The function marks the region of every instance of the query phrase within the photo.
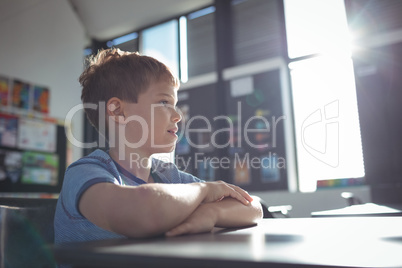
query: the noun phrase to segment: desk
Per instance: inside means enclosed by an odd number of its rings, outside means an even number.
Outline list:
[[[213,233],[167,238],[163,237],[142,240],[134,239],[110,240],[68,244],[55,246],[53,250],[57,261],[70,263],[80,267],[212,267],[248,268],[253,267],[374,267],[402,267],[402,217],[347,217],[343,218],[298,218],[264,219],[257,226],[235,230],[224,230]]]

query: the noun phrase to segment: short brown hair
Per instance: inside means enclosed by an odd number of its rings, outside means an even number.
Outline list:
[[[81,99],[84,104],[93,104],[100,105],[101,101],[106,105],[107,101],[113,97],[117,97],[125,101],[137,102],[139,94],[145,92],[151,82],[158,82],[162,79],[171,83],[174,87],[178,88],[180,83],[178,79],[165,64],[151,57],[141,55],[136,52],[125,52],[115,47],[110,49],[100,50],[97,54],[88,58],[88,66],[79,78],[82,89]],[[97,110],[84,107],[87,117],[93,126],[99,131],[99,115]]]

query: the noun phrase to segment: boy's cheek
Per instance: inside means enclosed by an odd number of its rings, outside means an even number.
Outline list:
[[[144,129],[139,125],[132,125],[134,126],[130,126],[126,127],[124,136],[125,136],[124,142],[125,140],[126,144],[127,145],[131,145],[133,148],[135,144],[139,147],[144,144],[147,143],[150,131],[148,128]]]

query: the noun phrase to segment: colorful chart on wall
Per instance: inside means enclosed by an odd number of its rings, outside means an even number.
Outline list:
[[[21,176],[22,170],[22,153],[18,151],[5,150],[1,149],[0,150],[0,181],[4,181],[8,180],[12,182],[13,183],[17,183],[19,180]]]
[[[16,147],[17,145],[17,135],[18,121],[18,117],[12,115],[6,114],[1,114],[0,112],[0,146],[12,147]]]
[[[34,91],[33,110],[35,111],[43,113],[49,113],[49,97],[50,93],[48,88],[34,85]]]
[[[57,155],[51,154],[40,153],[32,152],[24,152],[22,157],[23,169],[21,181],[22,183],[31,184],[57,185],[58,181],[58,170],[59,160]]]
[[[5,77],[0,76],[0,105],[2,106],[6,106],[8,105],[9,89],[9,79]]]
[[[51,123],[36,120],[26,119],[20,118],[19,122],[18,139],[18,148],[26,150],[33,150],[49,152],[55,152],[56,148],[57,139],[56,132],[56,125]]]
[[[14,80],[12,92],[12,106],[15,107],[25,109],[27,110],[30,109],[30,94],[31,86],[27,83],[22,82],[17,80]]]

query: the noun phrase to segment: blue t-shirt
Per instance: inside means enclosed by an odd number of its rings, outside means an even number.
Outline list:
[[[113,161],[107,152],[98,149],[89,155],[84,157],[70,165],[66,171],[62,188],[57,204],[54,223],[55,233],[55,243],[84,241],[115,238],[123,238],[125,236],[100,228],[85,218],[80,212],[78,208],[79,201],[83,193],[91,186],[97,183],[106,182],[121,185],[137,186],[146,183],[129,172]],[[199,182],[203,181],[187,173],[180,171],[174,164],[154,159],[152,161],[152,175],[155,182],[164,183],[187,183]]]

